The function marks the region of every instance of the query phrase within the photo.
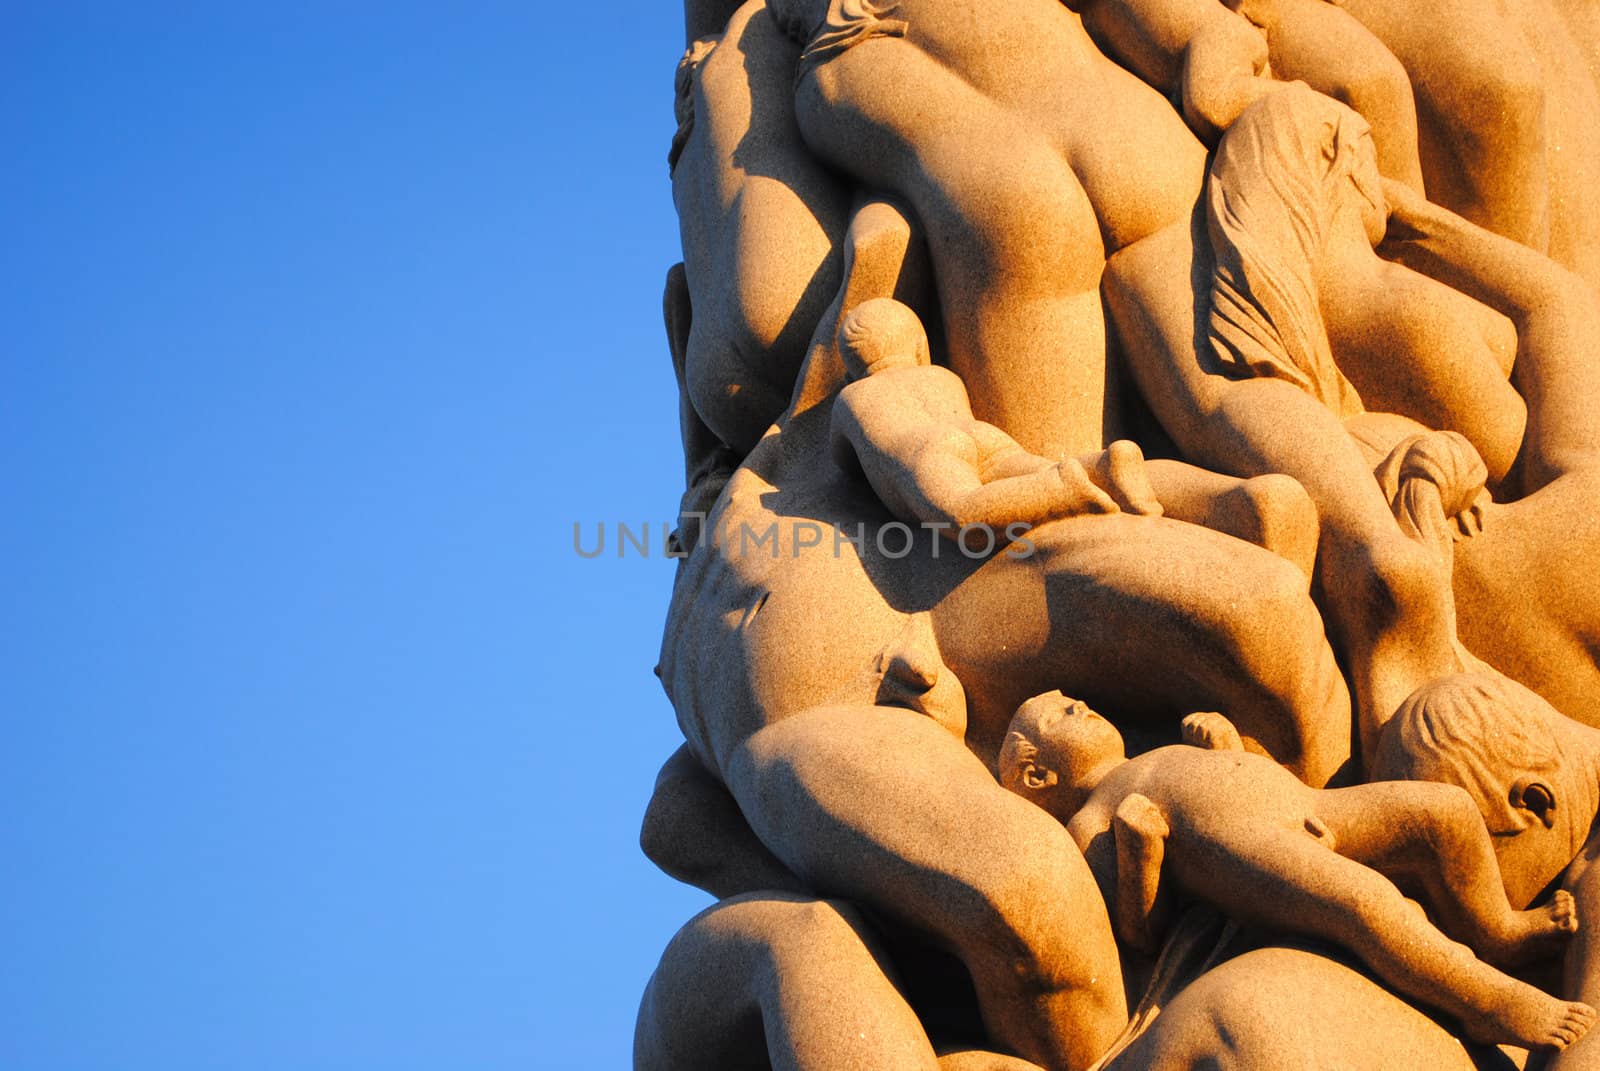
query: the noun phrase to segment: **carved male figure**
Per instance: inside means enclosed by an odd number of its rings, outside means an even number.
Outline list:
[[[1318,560],[1330,633],[1342,648],[1354,683],[1363,745],[1370,748],[1379,728],[1405,697],[1426,681],[1460,670],[1450,576],[1427,546],[1403,532],[1373,477],[1373,462],[1351,434],[1376,416],[1365,412],[1364,394],[1409,417],[1405,435],[1432,427],[1460,430],[1477,447],[1493,477],[1507,475],[1521,442],[1525,407],[1506,379],[1484,310],[1446,286],[1377,257],[1373,247],[1385,232],[1387,206],[1365,123],[1349,109],[1304,87],[1283,87],[1251,105],[1222,138],[1206,191],[1204,216],[1117,254],[1106,271],[1107,300],[1141,391],[1187,458],[1238,476],[1281,471],[1299,480],[1317,505],[1321,526]]]
[[[753,0],[735,11],[722,34],[693,41],[680,64],[676,81],[678,129],[669,159],[683,250],[685,296],[670,296],[682,306],[688,332],[683,350],[684,382],[698,417],[738,458],[746,454],[785,406],[812,331],[838,286],[837,244],[846,223],[850,195],[805,150],[795,124],[791,94],[799,50],[780,33],[760,0]]]
[[[805,141],[823,160],[867,185],[904,196],[925,228],[942,308],[949,366],[968,385],[975,413],[1041,456],[1060,457],[1100,449],[1117,429],[1117,401],[1107,401],[1106,340],[1098,284],[1106,255],[1188,215],[1204,178],[1205,150],[1159,93],[1105,57],[1060,0],[770,0],[771,13],[804,48],[796,90],[796,118]]]

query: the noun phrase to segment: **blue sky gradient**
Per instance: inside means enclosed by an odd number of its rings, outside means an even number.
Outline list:
[[[656,770],[679,736],[652,673],[673,565],[661,557],[579,559],[571,526],[670,520],[681,480],[672,371],[660,322],[660,286],[678,247],[665,163],[682,14],[675,3],[601,6],[533,4],[8,5],[0,41],[0,236],[0,578],[0,859],[0,1067],[19,1070],[625,1068],[639,993],[667,938],[708,899],[657,874],[636,849],[637,825]]]

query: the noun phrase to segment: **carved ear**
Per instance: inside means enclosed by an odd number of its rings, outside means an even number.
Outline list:
[[[1030,761],[1023,766],[1022,775],[1022,783],[1031,790],[1038,791],[1050,788],[1056,784],[1058,779],[1055,771],[1038,765]]]
[[[1321,149],[1321,154],[1324,160],[1330,164],[1336,161],[1339,155],[1339,144],[1337,140],[1336,129],[1330,123],[1325,130],[1325,135]]]
[[[1527,776],[1518,779],[1511,787],[1509,799],[1514,808],[1528,812],[1547,829],[1553,827],[1557,803],[1554,790],[1547,782]]]

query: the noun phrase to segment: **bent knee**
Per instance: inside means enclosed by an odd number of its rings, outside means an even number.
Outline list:
[[[1109,918],[1097,884],[1063,830],[1059,842],[1031,840],[997,853],[987,870],[986,880],[973,888],[978,906],[962,926],[980,957],[993,956],[989,965],[1004,972],[1010,982],[1027,992],[1048,993],[1067,991],[1086,993],[1120,983],[1119,963]]]

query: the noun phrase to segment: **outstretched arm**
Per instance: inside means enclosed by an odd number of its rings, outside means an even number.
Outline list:
[[[1565,473],[1600,461],[1600,424],[1592,419],[1592,399],[1600,396],[1600,347],[1596,340],[1596,324],[1600,322],[1600,303],[1587,284],[1540,253],[1477,226],[1447,210],[1427,202],[1399,183],[1385,182],[1385,194],[1390,203],[1389,234],[1380,252],[1484,302],[1512,319],[1518,331],[1519,349],[1511,380],[1528,404],[1528,420],[1522,455],[1522,493],[1529,494]]]
[[[923,240],[906,215],[892,200],[858,198],[843,244],[844,272],[840,291],[817,325],[786,416],[793,418],[833,399],[847,378],[835,341],[841,319],[858,305],[873,298],[892,297],[919,311],[927,307],[932,292],[931,273]]]

